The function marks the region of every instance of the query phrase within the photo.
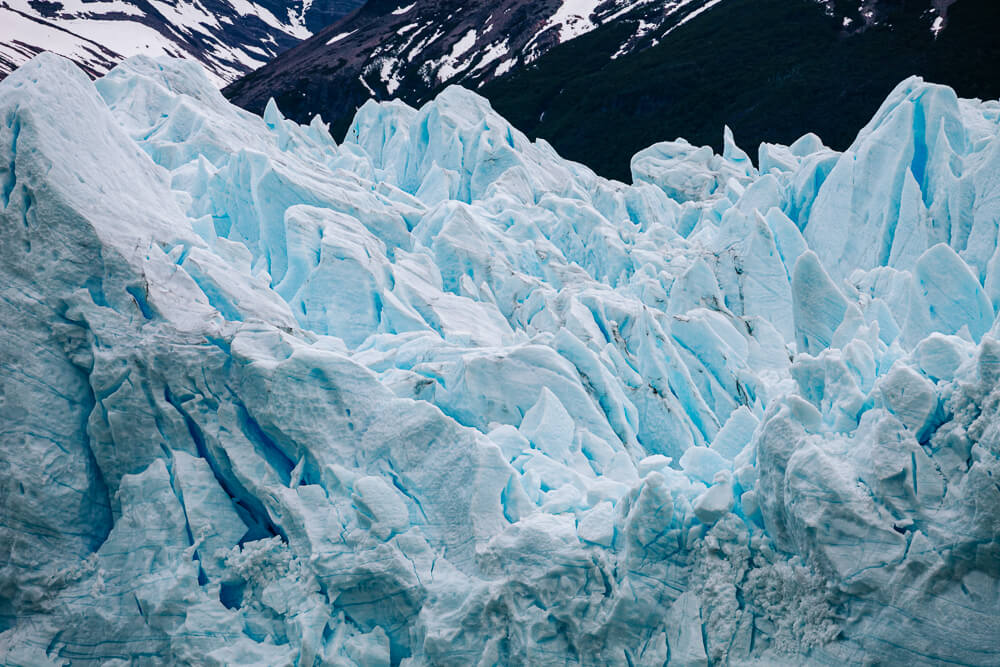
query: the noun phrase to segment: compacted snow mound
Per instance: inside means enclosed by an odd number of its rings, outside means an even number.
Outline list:
[[[320,121],[295,126],[270,105],[262,120],[228,104],[197,65],[173,60],[130,59],[95,83],[65,60],[42,54],[0,83],[0,211],[0,662],[6,665],[404,665],[996,664],[1000,658],[1000,343],[993,313],[1000,298],[1000,103],[958,100],[951,90],[912,79],[901,84],[844,155],[808,135],[790,147],[762,145],[757,168],[728,133],[723,156],[679,141],[654,145],[633,160],[634,186],[607,181],[511,128],[476,94],[452,87],[418,111],[398,103],[364,105],[339,147]]]

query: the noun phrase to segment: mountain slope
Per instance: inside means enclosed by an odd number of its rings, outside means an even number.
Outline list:
[[[42,50],[51,51],[70,58],[93,76],[103,73],[125,57],[141,53],[193,58],[202,63],[220,84],[226,83],[266,62],[323,27],[344,17],[362,4],[363,0],[91,0],[0,0],[0,78]]]
[[[986,0],[870,0],[862,3],[839,0],[714,0],[687,4],[631,3],[590,22],[598,25],[536,56],[531,50],[513,65],[490,49],[505,31],[517,33],[525,43],[537,43],[545,33],[530,30],[552,6],[516,22],[517,10],[502,14],[510,18],[487,36],[461,44],[461,38],[495,6],[476,3],[434,15],[447,35],[419,50],[412,47],[431,26],[420,2],[400,8],[394,2],[372,2],[344,24],[328,29],[224,90],[235,103],[259,113],[270,96],[289,117],[304,123],[316,113],[330,121],[335,135],[342,136],[357,106],[365,99],[398,97],[412,104],[422,103],[451,80],[477,87],[497,108],[531,136],[548,139],[560,151],[610,177],[628,179],[630,155],[649,143],[678,136],[721,149],[720,126],[730,124],[742,144],[753,147],[762,141],[789,142],[812,130],[832,145],[843,149],[898,80],[917,73],[950,84],[968,97],[994,97],[1000,94],[1000,48],[990,26],[1000,25],[997,3]],[[468,47],[459,59],[447,57]],[[464,11],[476,21],[459,20]]]
[[[342,127],[364,100],[399,98],[413,104],[428,100],[443,86],[454,82],[473,88],[537,60],[549,50],[609,22],[630,27],[615,50],[624,53],[647,46],[654,30],[673,25],[711,4],[714,0],[667,0],[659,3],[646,0],[501,0],[494,2],[451,0],[372,0],[350,18],[325,30],[229,87],[225,94],[241,106],[259,113],[273,96],[284,112],[302,120],[319,111]]]
[[[815,132],[832,147],[844,149],[900,78],[918,74],[950,85],[967,97],[996,98],[1000,93],[1000,41],[995,40],[994,27],[1000,25],[1000,5],[990,0],[961,0],[949,8],[948,27],[934,36],[936,17],[929,4],[882,3],[881,21],[862,30],[844,27],[849,15],[831,14],[813,3],[782,0],[726,0],[681,27],[655,47],[614,60],[609,58],[621,38],[615,26],[607,26],[551,51],[545,58],[481,89],[498,110],[531,135],[546,138],[564,155],[584,162],[606,175],[627,179],[631,154],[653,141],[683,136],[696,144],[722,148],[721,126],[728,123],[740,144],[752,148],[764,141],[790,143],[806,132]]]

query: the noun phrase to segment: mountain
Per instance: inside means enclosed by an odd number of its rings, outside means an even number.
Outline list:
[[[842,154],[810,134],[788,146],[766,145],[756,168],[727,132],[722,154],[681,141],[659,142],[634,155],[632,185],[605,179],[516,130],[477,93],[452,85],[418,110],[399,102],[365,103],[338,144],[321,122],[298,126],[270,104],[261,118],[229,103],[195,63],[137,56],[95,82],[64,59],[43,53],[0,82],[0,638],[0,664],[12,667],[126,665],[162,666],[717,665],[1000,665],[1000,254],[1000,101],[961,100],[952,89],[913,77],[897,85]]]
[[[791,143],[806,132],[815,132],[831,147],[844,150],[900,79],[914,74],[947,84],[966,97],[995,98],[1000,95],[1000,41],[995,39],[994,28],[1000,24],[1000,4],[991,0],[960,0],[947,7],[947,24],[932,2],[843,3],[846,7],[785,0],[725,0],[671,33],[654,47],[611,59],[627,30],[611,24],[553,50],[538,62],[481,88],[497,109],[531,136],[543,137],[567,157],[584,162],[611,178],[628,178],[631,154],[653,141],[683,136],[694,143],[722,150],[721,126],[728,124],[741,144],[754,147],[763,142]]]
[[[346,20],[329,27],[266,66],[235,82],[225,94],[242,106],[259,113],[272,96],[290,117],[303,118],[319,111],[342,127],[364,100],[399,98],[411,103],[422,103],[451,82],[474,87],[534,62],[551,49],[609,22],[631,26],[615,51],[624,54],[651,42],[655,30],[680,23],[719,0],[667,0],[659,3],[646,0],[501,0],[497,2],[454,0],[372,0]]]
[[[721,151],[721,126],[729,124],[743,144],[754,146],[763,141],[791,142],[808,131],[818,132],[830,145],[843,150],[899,79],[916,73],[949,84],[968,97],[994,97],[1000,94],[1000,49],[990,26],[1000,25],[1000,4],[988,0],[877,0],[862,2],[801,0],[713,0],[709,2],[585,4],[598,10],[576,29],[546,27],[557,12],[581,3],[529,3],[529,7],[476,3],[419,3],[398,7],[395,3],[373,2],[343,24],[331,27],[224,90],[233,102],[259,113],[271,96],[288,116],[304,123],[315,113],[330,121],[335,135],[343,136],[357,106],[369,97],[423,103],[451,81],[474,87],[532,137],[546,138],[562,153],[610,177],[628,179],[630,155],[651,142],[681,136]],[[565,33],[573,38],[562,42],[554,36]],[[514,38],[521,47],[503,45]]]
[[[203,64],[220,86],[262,65],[315,32],[349,14],[362,4],[361,0],[0,0],[0,78],[40,51],[51,51],[70,58],[93,76],[100,75],[128,56],[139,54],[191,57]]]

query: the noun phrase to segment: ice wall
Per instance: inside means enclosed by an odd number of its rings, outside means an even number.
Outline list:
[[[654,145],[633,158],[633,186],[607,181],[514,130],[471,91],[451,87],[419,111],[397,103],[365,104],[340,146],[320,121],[298,127],[270,105],[262,120],[228,104],[196,66],[179,61],[132,58],[95,83],[59,57],[41,55],[0,83],[0,617],[0,662],[6,665],[404,665],[994,664],[1000,660],[1000,351],[993,304],[1000,299],[1000,103],[959,100],[950,89],[910,79],[896,89],[847,153],[835,153],[810,134],[789,147],[762,145],[756,167],[728,133],[723,156],[679,141]]]

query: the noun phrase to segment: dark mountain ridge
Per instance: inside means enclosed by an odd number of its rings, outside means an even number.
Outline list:
[[[369,98],[383,99],[400,98],[414,105],[427,101],[446,85],[457,83],[474,89],[540,60],[550,49],[573,40],[603,24],[614,24],[627,30],[613,51],[619,55],[649,46],[656,30],[665,29],[711,4],[713,0],[667,0],[653,3],[646,0],[500,0],[491,3],[456,0],[370,0],[357,12],[328,28],[227,88],[225,94],[243,107],[260,113],[271,96],[290,117],[306,119],[318,111],[342,131],[357,107]]]
[[[693,143],[722,149],[722,127],[729,124],[740,144],[751,150],[762,142],[790,143],[807,132],[815,132],[832,148],[844,150],[898,82],[912,75],[952,86],[962,97],[1000,98],[1000,40],[994,39],[1000,23],[1000,4],[990,0],[960,0],[949,7],[946,29],[932,30],[940,15],[931,2],[880,2],[880,20],[860,28],[844,24],[850,16],[807,1],[769,0],[727,0],[677,29],[656,46],[612,60],[606,57],[620,37],[610,25],[555,49],[533,65],[486,85],[482,90],[494,107],[530,136],[546,138],[562,155],[585,163],[606,176],[628,180],[631,155],[656,141],[684,137]]]
[[[630,155],[653,142],[680,137],[721,149],[723,124],[731,126],[741,144],[751,149],[763,141],[789,143],[808,131],[817,132],[829,146],[843,150],[897,82],[914,74],[955,87],[962,97],[1000,97],[1000,48],[995,36],[1000,5],[992,0],[871,0],[861,3],[842,0],[720,0],[690,3],[618,3],[618,13],[607,13],[607,3],[599,3],[590,28],[560,43],[550,43],[539,56],[522,58],[507,71],[497,72],[498,57],[482,67],[490,43],[516,33],[523,44],[536,44],[552,31],[545,27],[559,8],[546,1],[535,4],[506,0],[494,5],[451,2],[406,4],[385,0],[374,1],[224,90],[234,102],[259,113],[271,96],[285,115],[304,123],[317,113],[332,123],[334,134],[342,137],[357,107],[367,98],[397,98],[419,105],[453,82],[479,89],[503,115],[532,137],[546,138],[561,153],[611,177],[628,181]],[[441,58],[460,50],[462,37],[481,24],[491,27],[441,76]],[[417,33],[433,25],[441,43],[410,52],[419,39],[392,37]],[[502,25],[488,20],[493,16],[505,17]]]

